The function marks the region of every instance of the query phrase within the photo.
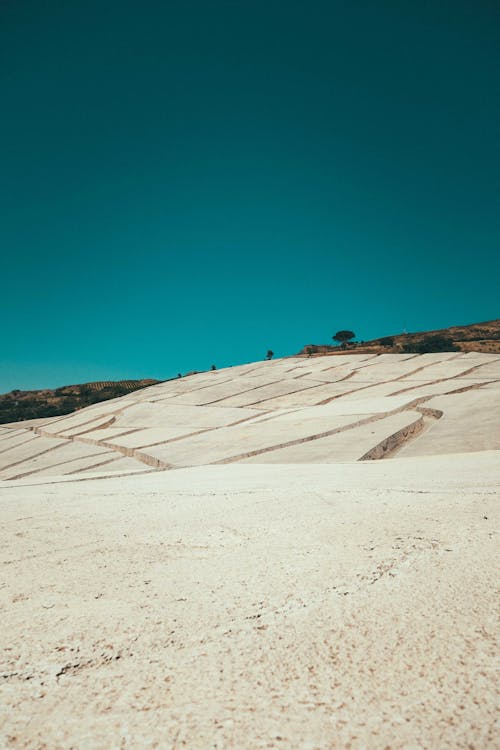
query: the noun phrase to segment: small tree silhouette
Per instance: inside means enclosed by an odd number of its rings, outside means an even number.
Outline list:
[[[347,348],[347,343],[355,337],[355,333],[349,330],[341,330],[336,333],[332,338],[333,340],[338,342],[343,349]]]
[[[269,349],[266,356],[267,360],[271,360],[274,355],[274,353],[273,351]]]
[[[211,370],[214,371],[217,369],[215,364],[212,364],[211,366]]]

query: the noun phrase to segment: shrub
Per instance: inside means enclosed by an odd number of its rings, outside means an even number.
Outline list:
[[[380,339],[380,345],[384,346],[385,347],[393,347],[395,343],[394,338],[389,336]]]
[[[449,352],[460,351],[460,348],[456,346],[451,338],[438,334],[434,335],[426,336],[419,341],[407,343],[404,347],[404,352],[409,353],[418,353],[422,354],[426,353]]]

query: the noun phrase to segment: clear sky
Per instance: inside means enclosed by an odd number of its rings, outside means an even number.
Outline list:
[[[2,331],[0,389],[49,387],[92,380],[171,376],[189,370],[236,364],[265,357],[269,347],[278,355],[293,354],[307,343],[328,343],[339,328],[353,329],[359,339],[486,320],[500,316],[500,4],[495,0],[226,0],[44,0],[2,0],[0,7],[0,219]]]

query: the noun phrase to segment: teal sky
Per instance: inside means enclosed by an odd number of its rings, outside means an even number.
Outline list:
[[[0,389],[53,387],[71,382],[144,377],[166,378],[186,371],[262,359],[269,347],[278,355],[294,353],[306,343],[326,343],[339,328],[352,328],[360,339],[500,317],[500,6],[496,0],[468,2],[431,0],[222,1],[4,0],[0,4],[0,220],[2,327]]]

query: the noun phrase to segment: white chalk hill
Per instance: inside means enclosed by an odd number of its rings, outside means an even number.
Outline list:
[[[500,355],[455,352],[423,355],[368,354],[288,358],[203,373],[159,384],[63,417],[0,427],[0,608],[2,614],[0,748],[65,750],[82,749],[314,750],[498,748],[498,682],[494,667],[498,626],[498,554],[500,438]]]
[[[203,373],[158,384],[65,416],[0,427],[0,480],[30,479],[47,476],[108,476],[202,465],[234,463],[321,464],[383,459],[396,455],[419,456],[500,449],[498,418],[500,395],[500,358],[493,353],[451,353],[425,354],[398,354],[295,357],[255,363]]]

